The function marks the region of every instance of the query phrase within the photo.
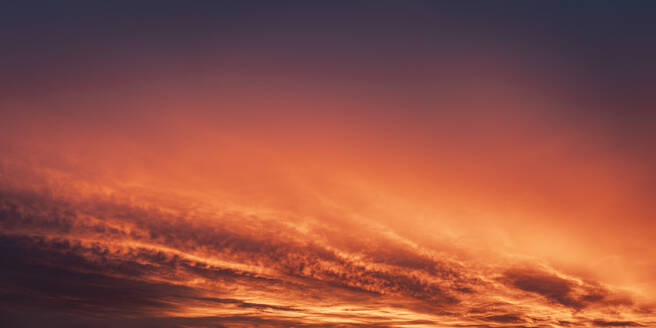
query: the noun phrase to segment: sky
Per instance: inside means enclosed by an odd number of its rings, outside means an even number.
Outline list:
[[[0,4],[0,321],[4,327],[602,327],[656,327],[656,73],[656,4],[648,1],[225,1],[161,2],[18,1]]]

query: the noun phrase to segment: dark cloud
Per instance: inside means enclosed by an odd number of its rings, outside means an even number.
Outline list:
[[[525,291],[539,294],[544,296],[548,299],[559,304],[577,309],[583,308],[584,304],[574,298],[571,293],[572,289],[572,283],[564,279],[544,273],[532,271],[513,270],[506,272],[504,277],[513,286]]]
[[[172,301],[172,295],[194,295],[194,291],[188,288],[164,283],[155,283],[146,281],[112,277],[106,274],[81,272],[70,270],[93,265],[85,265],[86,259],[74,254],[63,254],[47,250],[25,247],[25,240],[0,237],[0,251],[2,255],[0,275],[4,286],[0,291],[3,295],[2,302],[4,307],[11,308],[39,307],[49,310],[56,309],[62,313],[84,312],[90,314],[111,314],[123,316],[156,313],[176,307]],[[135,270],[125,265],[120,268],[130,274]]]
[[[503,323],[517,323],[524,322],[524,319],[517,315],[509,314],[505,314],[503,315],[493,315],[482,318],[483,320],[488,321]]]
[[[525,291],[541,295],[551,302],[559,304],[576,310],[580,310],[588,307],[603,306],[607,307],[624,306],[628,306],[633,304],[632,300],[625,296],[619,295],[615,295],[608,290],[596,284],[587,282],[581,283],[559,277],[542,271],[513,269],[505,272],[502,281],[515,288]]]
[[[633,321],[608,321],[600,319],[597,319],[592,322],[595,326],[604,327],[630,327],[643,326]]]
[[[37,232],[53,235],[47,240],[42,237],[32,237],[41,247],[66,251],[74,250],[89,256],[101,258],[107,267],[94,267],[95,271],[109,271],[131,276],[138,276],[144,273],[169,275],[181,269],[207,278],[225,277],[235,273],[227,269],[205,267],[188,261],[174,254],[145,249],[121,250],[110,250],[99,245],[85,246],[74,240],[55,237],[66,234],[72,234],[89,238],[139,241],[187,252],[201,251],[230,260],[258,266],[264,265],[288,276],[312,279],[330,283],[336,286],[383,294],[396,294],[421,300],[435,304],[454,304],[458,301],[449,290],[435,283],[429,282],[414,274],[371,269],[351,262],[348,258],[339,257],[333,251],[311,242],[301,242],[260,231],[249,231],[238,225],[229,225],[223,220],[215,220],[221,223],[203,221],[199,223],[154,209],[148,209],[100,199],[95,201],[97,205],[90,205],[88,201],[81,205],[70,201],[45,198],[33,193],[29,196],[5,194],[0,219],[0,223],[9,230]],[[457,284],[457,292],[472,292],[455,267],[405,251],[394,256],[390,253],[384,256],[377,256],[375,262],[406,268],[423,269],[437,278]],[[133,227],[129,233],[112,228],[112,222]],[[248,217],[231,214],[238,217],[242,223],[254,220]],[[117,263],[106,261],[108,257],[122,260]],[[284,230],[271,221],[272,229]],[[393,258],[408,258],[399,261]],[[249,276],[244,271],[240,276]],[[84,219],[85,215],[94,219]]]

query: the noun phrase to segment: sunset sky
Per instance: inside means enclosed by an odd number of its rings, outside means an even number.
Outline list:
[[[640,1],[382,1],[9,1],[0,5],[0,327],[190,327],[656,327],[656,2]]]

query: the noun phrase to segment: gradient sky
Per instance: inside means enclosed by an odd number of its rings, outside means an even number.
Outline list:
[[[0,4],[0,326],[14,327],[656,327],[656,3],[648,1],[323,1],[211,1],[172,2],[17,1]]]

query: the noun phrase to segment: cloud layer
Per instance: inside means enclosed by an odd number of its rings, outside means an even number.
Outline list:
[[[311,327],[358,326],[404,327],[413,326],[488,327],[649,326],[653,308],[634,299],[631,293],[593,281],[560,272],[537,259],[516,260],[498,252],[493,259],[482,257],[461,243],[444,248],[417,243],[367,219],[351,223],[346,231],[340,226],[341,218],[295,218],[278,211],[243,212],[232,206],[197,203],[193,206],[174,200],[185,196],[139,189],[108,190],[68,177],[45,176],[25,171],[21,182],[5,175],[1,198],[0,214],[4,315],[17,326],[29,326],[65,316],[80,326],[101,326],[108,321],[110,325],[187,327],[224,326],[228,327],[294,325]],[[38,316],[27,315],[35,309],[41,309]],[[5,167],[5,171],[16,172],[16,168]]]

